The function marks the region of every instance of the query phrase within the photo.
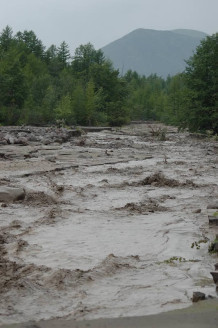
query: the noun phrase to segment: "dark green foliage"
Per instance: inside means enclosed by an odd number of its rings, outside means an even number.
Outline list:
[[[67,124],[95,125],[108,124],[115,120],[117,125],[128,121],[128,111],[124,109],[127,96],[127,86],[124,80],[119,77],[119,72],[113,69],[111,63],[105,60],[103,54],[100,50],[96,51],[90,43],[78,47],[72,61],[68,46],[65,41],[57,48],[54,44],[46,50],[42,43],[36,36],[33,31],[18,32],[14,37],[11,28],[7,26],[0,35],[0,124],[53,124],[57,121],[63,120]]]
[[[0,35],[0,124],[31,124],[35,125],[54,124],[58,121],[70,125],[104,125],[119,126],[127,123],[131,120],[158,120],[167,124],[171,124],[194,131],[210,130],[214,133],[218,133],[217,77],[217,34],[204,40],[197,49],[195,54],[187,62],[187,67],[185,72],[172,77],[168,76],[166,80],[154,74],[147,77],[130,70],[121,78],[119,71],[114,69],[111,62],[105,59],[103,52],[95,49],[90,43],[78,47],[75,51],[75,55],[71,58],[67,43],[63,41],[59,47],[52,45],[46,50],[42,43],[32,31],[18,32],[14,37],[11,29],[8,25]]]
[[[6,26],[5,30],[4,28],[1,34],[0,35],[0,45],[1,53],[7,52],[9,50],[13,43],[13,33],[12,29],[8,26]]]
[[[195,53],[187,62],[187,66],[185,74],[185,78],[187,87],[187,95],[186,114],[189,115],[189,119],[186,123],[186,125],[190,130],[199,131],[211,130],[215,133],[218,133],[218,101],[217,97],[218,87],[218,34],[215,34],[202,41],[199,47],[198,46]]]
[[[33,31],[26,31],[26,30],[22,33],[23,32],[18,32],[15,37],[15,41],[16,40],[18,45],[24,52],[28,53],[32,53],[37,57],[41,58],[42,59],[44,55],[44,50],[45,48],[40,40],[38,39]]]
[[[57,57],[62,64],[62,67],[66,67],[68,64],[69,58],[70,60],[70,55],[69,48],[66,42],[64,41],[63,41],[60,46],[57,50]]]
[[[208,130],[217,135],[218,131],[218,101],[217,97],[218,85],[218,38],[216,34],[203,40],[193,56],[187,62],[186,72],[178,74],[165,80],[155,75],[141,77],[136,72],[128,71],[125,76],[129,89],[128,105],[131,111],[131,118],[135,120],[148,120],[152,119],[161,121],[168,124],[178,125],[181,128],[187,128],[191,131],[195,131],[202,132]]]

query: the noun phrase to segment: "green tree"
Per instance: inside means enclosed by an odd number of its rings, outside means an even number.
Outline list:
[[[60,46],[57,50],[57,57],[62,64],[64,68],[65,67],[68,65],[68,62],[70,58],[70,54],[69,47],[65,41],[63,41]]]
[[[33,31],[29,31],[25,30],[24,32],[18,32],[15,37],[21,48],[22,48],[27,51],[27,52],[32,53],[37,57],[41,58],[42,59],[44,58],[44,54],[45,48],[42,43],[42,41],[38,39]]]
[[[86,120],[86,109],[85,96],[85,92],[82,84],[79,80],[75,88],[72,93],[72,103],[73,111],[75,114],[75,120],[77,124],[85,124]]]
[[[209,36],[201,42],[194,55],[188,60],[185,75],[185,79],[188,90],[187,93],[186,109],[184,112],[182,125],[193,131],[204,130],[211,130],[215,133],[218,133],[218,104],[217,100],[218,80],[218,32],[215,35]]]
[[[1,119],[4,120],[8,124],[15,124],[17,120],[19,120],[20,115],[20,111],[23,106],[26,96],[26,83],[24,74],[23,74],[21,66],[18,59],[17,61],[16,58],[11,62],[5,62],[4,65],[0,65],[0,107],[2,107],[2,115]]]
[[[74,124],[75,122],[75,117],[71,98],[69,94],[63,96],[60,101],[59,101],[55,110],[56,119],[59,120],[64,120],[65,123],[69,125],[70,124]]]
[[[95,88],[93,81],[89,81],[87,85],[86,94],[86,120],[89,126],[93,125],[94,123],[95,114],[96,106]]]
[[[0,47],[1,51],[7,52],[13,43],[14,43],[13,34],[12,28],[7,25],[5,29],[3,29],[2,33],[0,35]]]
[[[171,124],[180,125],[180,121],[181,123],[183,119],[183,115],[185,108],[186,90],[184,78],[184,74],[178,74],[172,77],[168,77],[166,83],[165,103],[163,112],[161,116],[161,120],[166,123]]]
[[[102,65],[105,61],[103,53],[101,50],[96,51],[91,43],[89,43],[85,45],[81,45],[75,50],[75,54],[73,58],[72,64],[72,68],[73,72],[78,76],[76,77],[82,78],[85,83],[87,83],[92,78],[90,74],[90,71],[93,64]]]

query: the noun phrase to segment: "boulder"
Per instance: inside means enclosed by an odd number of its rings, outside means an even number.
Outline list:
[[[35,142],[39,141],[39,139],[36,135],[32,134],[28,137],[28,141],[31,142]]]
[[[218,271],[213,271],[215,272],[210,272],[213,278],[215,284],[218,284]]]
[[[218,241],[215,241],[214,244],[214,251],[218,252]]]
[[[11,202],[21,200],[23,200],[25,197],[25,192],[24,188],[16,187],[14,187],[0,186],[0,202],[6,202],[4,203]]]
[[[4,138],[7,142],[9,144],[14,144],[16,140],[16,138],[9,134],[6,134],[5,138]]]
[[[48,138],[46,138],[42,140],[42,142],[44,145],[48,145],[52,143],[52,140]]]
[[[216,225],[218,225],[218,216],[216,216],[212,215],[213,216],[209,215],[211,216],[208,216],[209,224]]]
[[[3,139],[3,141],[1,138],[0,143],[0,145],[7,145],[9,143],[7,141]]]
[[[207,209],[218,209],[218,202],[216,202],[208,204]]]
[[[28,145],[28,141],[26,137],[20,137],[16,139],[15,144],[26,145]]]
[[[205,294],[201,292],[193,292],[192,302],[197,302],[203,300],[207,299],[206,298]]]

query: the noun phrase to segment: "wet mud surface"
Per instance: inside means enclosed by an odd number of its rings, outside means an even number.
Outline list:
[[[210,274],[217,260],[217,256],[208,254],[208,247],[217,232],[217,227],[208,227],[207,205],[218,200],[218,142],[195,138],[187,133],[177,133],[176,128],[168,127],[165,141],[153,132],[163,126],[146,124],[134,125],[111,131],[89,132],[80,136],[73,136],[61,143],[54,139],[49,145],[37,140],[20,144],[0,144],[0,187],[17,187],[25,189],[25,198],[17,201],[0,202],[0,270],[0,324],[55,318],[74,319],[92,319],[108,317],[135,316],[153,314],[186,307],[190,305],[193,291],[197,290],[216,297],[215,286]]]

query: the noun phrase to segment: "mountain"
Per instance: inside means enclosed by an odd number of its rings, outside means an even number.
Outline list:
[[[137,72],[141,75],[149,76],[151,74],[156,74],[165,78],[169,75],[174,75],[177,73],[184,71],[186,65],[185,61],[192,55],[196,48],[200,43],[200,41],[208,35],[205,33],[193,30],[180,29],[169,31],[162,31],[147,29],[137,29],[115,41],[101,48],[106,58],[111,60],[115,68],[119,70],[121,74],[125,74],[130,69]]]

